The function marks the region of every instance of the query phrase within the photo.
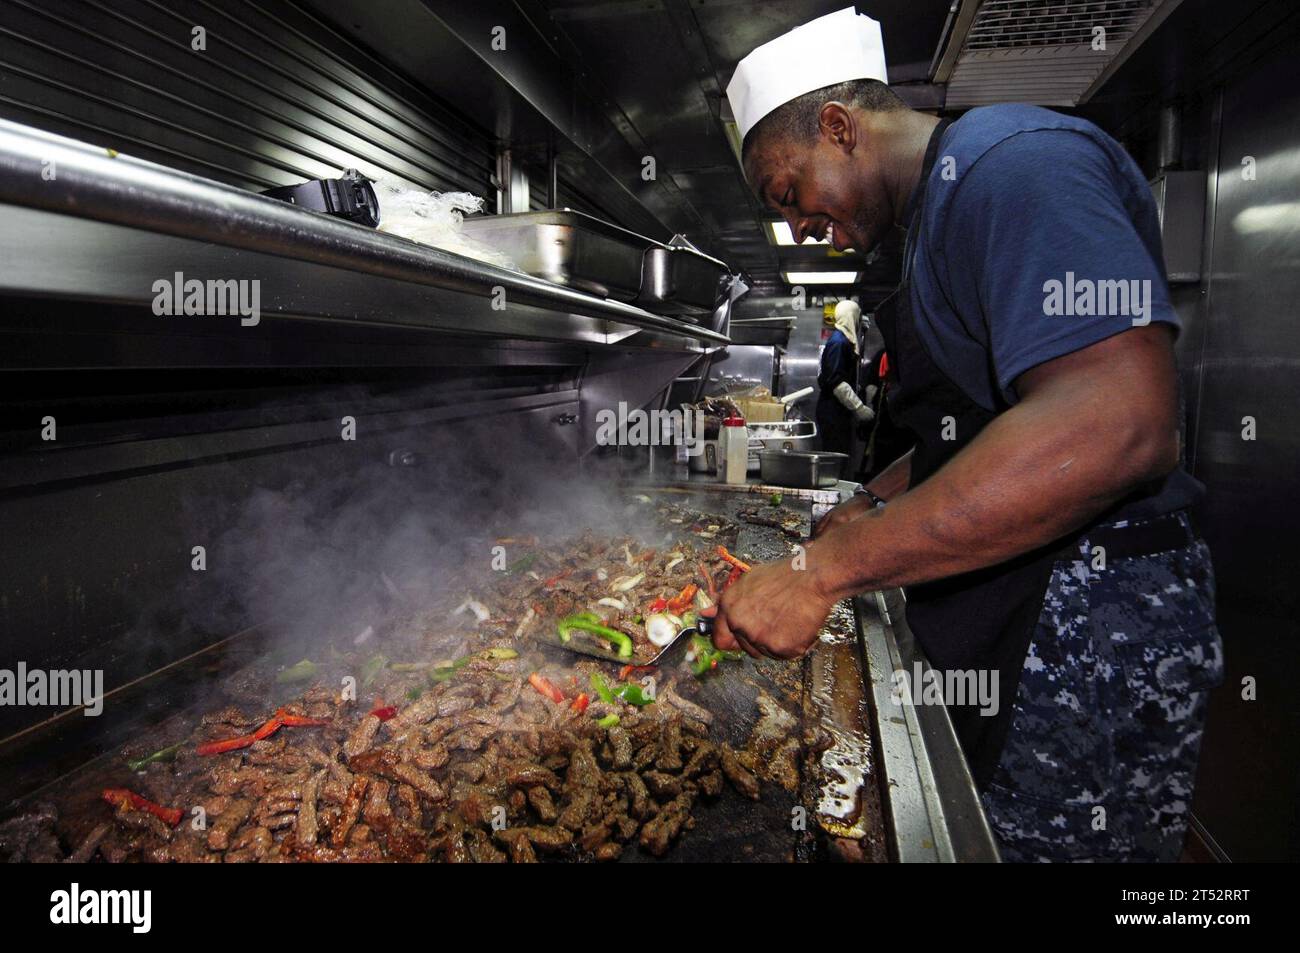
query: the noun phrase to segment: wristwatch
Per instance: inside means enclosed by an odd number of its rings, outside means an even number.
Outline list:
[[[857,491],[857,495],[863,495],[867,496],[875,507],[885,506],[887,501],[883,499],[866,487],[863,487]]]

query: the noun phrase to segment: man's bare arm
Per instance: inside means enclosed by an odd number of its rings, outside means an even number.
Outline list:
[[[969,445],[918,487],[855,520],[831,527],[808,548],[808,569],[818,590],[837,599],[865,590],[913,584],[996,564],[1052,541],[1076,529],[1139,486],[1167,474],[1178,463],[1177,382],[1170,329],[1160,324],[1130,330],[1032,369],[1016,380],[1019,403],[993,420]]]

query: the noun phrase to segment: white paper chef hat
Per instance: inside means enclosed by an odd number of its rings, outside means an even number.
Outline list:
[[[878,21],[857,13],[850,7],[808,22],[757,48],[741,60],[726,90],[742,141],[758,121],[777,108],[808,92],[847,81],[866,78],[888,83],[881,29]]]

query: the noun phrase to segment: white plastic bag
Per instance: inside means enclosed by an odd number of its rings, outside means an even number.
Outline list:
[[[511,259],[502,252],[463,234],[461,224],[466,213],[481,212],[484,199],[467,192],[426,192],[395,184],[377,184],[381,219],[380,230],[504,268],[518,270]]]

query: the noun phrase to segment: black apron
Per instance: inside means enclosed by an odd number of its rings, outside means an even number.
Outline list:
[[[976,702],[948,709],[977,786],[984,787],[996,767],[1008,730],[1022,668],[1055,561],[1066,546],[1060,541],[1002,564],[908,588],[906,615],[910,628],[936,670],[998,671],[998,714],[983,717]],[[991,412],[972,401],[932,359],[918,332],[910,301],[911,269],[929,176],[948,120],[937,125],[927,148],[922,173],[904,219],[908,226],[900,288],[874,311],[890,359],[888,399],[892,420],[915,436],[910,485],[920,484],[969,443],[1005,406]],[[954,439],[943,439],[946,430]]]

